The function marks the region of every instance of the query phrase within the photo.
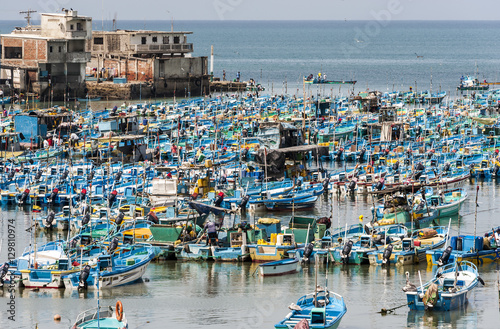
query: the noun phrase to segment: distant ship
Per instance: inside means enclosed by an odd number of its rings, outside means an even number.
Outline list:
[[[357,81],[353,80],[327,80],[322,78],[321,74],[318,74],[318,77],[314,77],[312,74],[304,78],[304,82],[307,84],[350,84],[354,85]]]

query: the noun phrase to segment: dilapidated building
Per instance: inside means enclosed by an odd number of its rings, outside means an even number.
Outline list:
[[[92,58],[86,70],[89,91],[92,95],[101,96],[107,88],[100,86],[96,86],[97,81],[118,84],[128,86],[130,97],[138,97],[140,92],[142,97],[171,96],[175,93],[181,97],[185,94],[196,95],[201,95],[208,92],[209,86],[208,64],[207,57],[192,57],[193,44],[188,42],[188,36],[193,32],[183,32],[119,30],[115,31],[93,31],[92,41],[88,43],[87,51],[92,52]]]
[[[32,92],[47,100],[51,99],[59,100],[72,97],[80,97],[85,94],[85,69],[91,55],[86,49],[86,44],[92,35],[92,18],[84,16],[79,16],[75,10],[65,10],[61,13],[47,13],[41,14],[41,24],[37,26],[30,25],[16,28],[12,33],[1,35],[2,52],[0,78],[8,80],[15,90],[22,92]]]

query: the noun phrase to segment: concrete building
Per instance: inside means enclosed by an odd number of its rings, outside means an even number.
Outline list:
[[[209,88],[208,62],[206,57],[192,57],[193,44],[188,42],[188,36],[193,32],[179,32],[119,30],[115,31],[93,31],[92,40],[88,45],[87,51],[92,52],[92,58],[87,67],[87,87],[91,96],[109,96],[117,98],[126,98],[171,96],[175,94],[179,96],[192,95],[201,95],[208,92]],[[96,82],[106,81],[108,86]]]
[[[44,99],[62,100],[66,97],[81,97],[85,95],[84,83],[86,63],[90,61],[91,55],[85,48],[92,35],[92,18],[83,16],[78,16],[77,11],[65,10],[61,13],[57,14],[41,14],[41,26],[35,26],[29,25],[23,28],[17,28],[10,34],[1,35],[2,53],[1,62],[0,79],[6,79],[10,81],[10,85],[20,92],[32,92]]]

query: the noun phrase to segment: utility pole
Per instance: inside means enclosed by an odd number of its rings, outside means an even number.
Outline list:
[[[31,15],[32,13],[36,13],[37,11],[29,9],[26,11],[20,11],[19,14],[26,14],[26,16],[24,17],[27,21],[27,26],[31,26]]]

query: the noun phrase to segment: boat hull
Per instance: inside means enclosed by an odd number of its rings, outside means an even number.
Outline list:
[[[298,271],[299,261],[297,258],[293,258],[293,259],[277,261],[263,264],[259,265],[259,272],[261,276],[277,276],[296,273]]]

